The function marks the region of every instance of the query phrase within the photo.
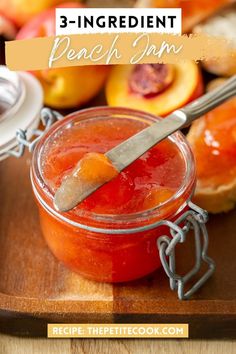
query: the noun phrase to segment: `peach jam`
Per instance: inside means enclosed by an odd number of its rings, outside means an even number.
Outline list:
[[[155,146],[125,169],[109,182],[105,184],[81,203],[68,212],[57,212],[53,205],[53,196],[65,177],[70,173],[85,154],[93,152],[103,154],[129,137],[155,122],[157,118],[140,111],[121,108],[98,107],[77,112],[70,115],[56,123],[43,137],[34,149],[31,177],[33,188],[38,204],[42,230],[49,247],[55,256],[71,269],[88,278],[99,281],[112,282],[118,282],[127,281],[147,275],[160,267],[160,261],[156,243],[158,237],[168,234],[167,227],[160,224],[163,219],[174,221],[186,208],[195,186],[195,168],[192,153],[186,140],[181,133],[177,133]],[[91,166],[91,171],[99,173],[98,166]]]
[[[236,170],[236,99],[234,98],[226,102],[205,115],[201,120],[201,129],[198,134],[192,145],[196,158],[198,182],[201,187],[206,187],[210,186],[216,189],[220,186],[230,184],[235,180]]]

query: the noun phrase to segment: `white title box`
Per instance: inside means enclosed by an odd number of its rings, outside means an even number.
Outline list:
[[[182,14],[180,8],[56,8],[56,35],[84,34],[93,33],[112,33],[137,32],[158,33],[181,34],[182,22]]]

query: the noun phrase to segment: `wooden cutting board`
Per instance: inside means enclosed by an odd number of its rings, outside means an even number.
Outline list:
[[[236,210],[225,215],[211,216],[208,226],[210,241],[209,254],[216,262],[217,268],[215,274],[201,290],[190,301],[179,301],[176,294],[169,289],[168,281],[162,269],[144,279],[124,284],[113,285],[96,283],[85,279],[70,271],[57,261],[50,252],[41,234],[37,210],[30,184],[29,173],[31,156],[27,153],[22,159],[10,158],[0,163],[0,331],[13,334],[38,336],[46,334],[47,322],[84,323],[101,323],[190,323],[190,337],[214,338],[236,338]],[[193,245],[190,238],[189,242],[178,250],[177,258],[180,270],[185,271],[190,268],[193,263]],[[116,0],[104,1],[94,5],[94,1],[89,1],[89,6],[132,6],[134,1]],[[4,63],[4,42],[0,39],[0,62]],[[104,97],[98,97],[91,105],[104,104]]]
[[[124,284],[118,284],[114,285],[97,283],[87,280],[70,271],[57,261],[50,252],[41,234],[36,205],[32,194],[29,176],[30,160],[30,155],[26,154],[22,159],[10,158],[0,163],[0,326],[0,330],[4,332],[25,335],[46,335],[46,323],[51,322],[73,322],[80,323],[84,322],[131,323],[190,323],[190,336],[206,338],[215,337],[236,337],[236,259],[235,255],[236,247],[236,210],[225,215],[211,216],[208,226],[210,241],[209,254],[215,259],[217,266],[216,273],[200,291],[190,301],[179,301],[175,293],[169,290],[168,281],[162,269],[144,279]],[[177,257],[180,269],[185,270],[193,264],[193,246],[190,241],[186,246],[181,245]]]

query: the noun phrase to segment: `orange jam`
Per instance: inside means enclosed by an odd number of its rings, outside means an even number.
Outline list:
[[[235,180],[236,172],[236,98],[227,102],[205,115],[201,122],[202,126],[199,126],[199,134],[193,144],[193,148],[195,153],[197,165],[197,176],[201,186],[209,186],[217,188],[220,185],[229,183]]]
[[[115,282],[126,281],[141,277],[160,267],[160,261],[156,244],[158,237],[169,232],[166,226],[152,226],[164,218],[175,220],[186,207],[186,202],[192,194],[195,182],[195,172],[191,151],[184,137],[179,134],[165,140],[151,149],[107,183],[101,187],[70,211],[65,213],[58,213],[53,206],[53,196],[65,177],[72,172],[79,161],[83,162],[85,169],[85,177],[93,181],[103,179],[106,174],[110,175],[111,171],[103,154],[123,141],[154,122],[156,118],[142,112],[119,108],[97,108],[78,112],[55,124],[39,143],[34,151],[32,169],[32,183],[39,206],[41,226],[46,240],[54,255],[72,269],[84,276],[98,281]]]
[[[85,154],[79,162],[79,168],[74,174],[79,178],[89,183],[94,184],[100,184],[105,183],[117,176],[119,172],[116,169],[105,155],[99,153],[91,152]]]
[[[85,154],[79,161],[75,166],[72,172],[65,178],[62,181],[60,188],[58,188],[54,196],[54,205],[57,210],[63,212],[71,210],[85,199],[93,192],[98,189],[102,185],[111,180],[119,174],[119,172],[113,164],[105,154],[98,153],[94,152],[90,152]]]
[[[185,163],[177,148],[171,141],[167,139],[157,145],[125,169],[115,178],[88,197],[88,198],[74,209],[71,213],[77,214],[82,209],[95,212],[101,214],[129,214],[144,211],[154,207],[168,199],[181,187],[185,172]],[[78,161],[82,161],[82,168],[79,173],[86,176],[87,179],[100,181],[105,176],[103,175],[105,162],[101,159],[91,158],[91,152],[104,153],[147,126],[144,122],[113,118],[105,123],[103,119],[99,119],[95,122],[86,121],[65,131],[54,140],[53,146],[49,148],[46,156],[43,161],[43,168],[42,172],[45,180],[54,192],[60,186],[62,179],[72,172]],[[108,167],[106,173],[112,174]]]

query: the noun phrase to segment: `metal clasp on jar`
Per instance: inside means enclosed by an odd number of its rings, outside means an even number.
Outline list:
[[[205,225],[208,219],[208,215],[207,212],[189,201],[188,204],[189,209],[178,218],[174,223],[170,221],[165,220],[161,223],[169,228],[171,237],[164,235],[157,239],[157,245],[161,262],[166,273],[169,278],[171,290],[177,290],[178,296],[180,300],[189,299],[209,278],[215,270],[215,262],[207,255],[208,245],[208,233]],[[195,265],[188,273],[182,276],[176,273],[175,249],[177,244],[185,241],[190,229],[192,229],[194,233],[196,254],[195,257]],[[185,285],[193,276],[197,274],[200,269],[203,262],[204,262],[208,265],[208,269],[194,285],[190,289],[185,292]]]
[[[62,119],[63,117],[59,112],[52,110],[48,108],[43,108],[41,111],[41,121],[44,127],[44,130],[36,129],[32,131],[32,135],[36,137],[32,139],[27,139],[27,132],[26,130],[18,129],[16,132],[16,137],[18,144],[19,145],[15,148],[11,149],[6,152],[9,156],[13,156],[17,158],[23,156],[26,147],[27,148],[28,148],[30,152],[32,152],[35,146],[45,132],[58,120]]]
[[[189,299],[208,279],[213,273],[215,269],[215,262],[207,255],[208,243],[208,235],[206,227],[208,216],[207,212],[189,201],[188,204],[189,209],[185,212],[174,222],[166,220],[162,220],[151,225],[147,225],[136,228],[124,230],[120,229],[109,230],[86,226],[87,225],[79,225],[84,229],[92,231],[114,234],[122,234],[146,231],[163,225],[168,227],[170,231],[170,236],[164,235],[157,238],[157,246],[162,265],[166,273],[169,278],[171,290],[177,290],[178,296],[180,300]],[[8,151],[7,154],[18,158],[23,155],[26,147],[32,152],[37,143],[45,132],[51,127],[54,122],[63,118],[61,114],[48,108],[43,108],[41,112],[41,120],[45,128],[44,131],[37,129],[32,132],[35,138],[31,140],[27,139],[27,132],[21,129],[17,130],[16,134],[18,146]],[[175,250],[176,245],[185,241],[190,229],[194,231],[196,254],[194,267],[186,275],[182,276],[176,273]],[[208,265],[208,269],[194,285],[190,289],[185,292],[185,285],[193,276],[197,274],[200,269],[203,262]],[[200,241],[202,237],[203,242]]]

